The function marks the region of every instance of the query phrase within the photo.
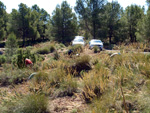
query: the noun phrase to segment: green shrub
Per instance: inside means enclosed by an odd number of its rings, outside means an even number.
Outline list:
[[[48,109],[47,111],[48,103],[48,99],[43,95],[34,94],[30,95],[26,97],[25,96],[25,100],[24,98],[22,102],[24,104],[21,106],[19,110],[17,110],[17,111],[25,113],[47,113]]]
[[[26,81],[29,76],[32,72],[30,69],[30,71],[26,69],[21,69],[23,70],[19,69],[7,69],[9,70],[4,70],[4,71],[0,73],[0,84],[3,86],[15,84],[22,83],[24,81]]]
[[[46,54],[51,53],[55,51],[55,48],[53,44],[39,48],[36,52],[36,53],[41,54]]]
[[[43,96],[45,95],[35,94],[31,94],[26,96],[25,96],[21,98],[18,98],[12,101],[8,102],[7,101],[6,107],[7,105],[7,109],[3,110],[7,112],[5,113],[48,113],[48,101],[47,97]]]
[[[72,53],[75,54],[83,52],[83,48],[82,45],[74,45],[73,47],[72,45],[70,49],[74,52]]]
[[[50,48],[44,47],[46,48],[41,48],[37,50],[37,53],[40,54],[48,54],[50,50],[48,49]]]
[[[4,55],[0,55],[0,67],[1,65],[2,64],[6,62],[6,57]]]
[[[67,75],[65,71],[62,69],[58,69],[56,70],[55,70],[51,72],[49,77],[50,83],[51,85],[56,87],[59,88],[61,83],[64,82],[65,78],[66,74]]]
[[[39,83],[44,81],[45,82],[49,80],[48,75],[48,74],[44,72],[40,72],[36,74],[33,79],[36,83]]]
[[[31,59],[31,60],[34,64],[36,61],[36,55],[31,53],[32,52],[28,49],[18,49],[17,53],[14,57],[12,63],[13,61],[13,64],[19,68],[24,68],[25,66],[25,59],[27,58]]]
[[[77,86],[78,88],[77,81],[75,81],[71,75],[66,75],[64,81],[60,83],[60,86],[58,90],[57,94],[54,94],[58,97],[71,96],[73,96],[75,92],[76,94],[77,90]]]

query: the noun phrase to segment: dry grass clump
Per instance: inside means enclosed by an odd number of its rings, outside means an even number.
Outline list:
[[[60,85],[58,89],[55,90],[57,91],[53,94],[56,95],[53,97],[60,97],[69,96],[73,96],[75,92],[76,93],[78,89],[78,86],[77,81],[74,80],[73,76],[68,74],[64,79],[65,80],[61,82]]]
[[[59,60],[49,59],[51,60],[47,60],[47,61],[43,63],[42,68],[44,70],[53,69],[58,68],[65,67],[65,64],[66,66],[68,62],[67,62],[63,60]]]
[[[60,68],[56,70],[54,70],[51,72],[50,73],[49,78],[49,82],[53,88],[54,87],[56,88],[54,89],[55,91],[53,95],[55,97],[71,96],[77,91],[77,81],[75,81],[72,75],[66,73],[66,71]]]
[[[30,92],[41,94],[47,95],[51,95],[53,90],[53,89],[50,84],[49,82],[50,82],[48,73],[47,73],[43,71],[39,72],[33,76],[31,80],[30,81],[29,88]]]
[[[95,71],[95,70],[88,73],[84,75],[83,80],[84,85],[83,90],[83,94],[82,92],[83,96],[83,99],[87,102],[92,102],[93,99],[96,98],[100,97],[104,92],[107,86],[107,83],[108,77],[107,77],[109,73],[109,71],[103,67],[102,67],[98,70],[100,71]]]
[[[147,48],[148,44],[140,43],[132,43],[130,44],[121,44],[118,46],[114,46],[113,48],[114,50],[118,50],[131,51],[140,51],[138,52],[143,51]]]
[[[87,55],[82,56],[80,57],[75,60],[75,64],[67,68],[67,72],[69,68],[69,71],[75,76],[81,76],[80,72],[82,71],[86,71],[87,73],[87,71],[92,69],[90,63],[90,57]]]
[[[149,68],[150,64],[150,63],[147,63],[147,62],[143,64],[140,64],[139,69],[141,73],[142,74],[146,76],[148,78],[150,78],[150,66]]]
[[[78,54],[83,52],[83,46],[81,45],[73,45],[75,46],[71,46],[70,49],[71,50],[73,51],[73,54],[77,54],[78,52]]]
[[[16,113],[21,113],[19,112],[28,113],[48,113],[48,102],[47,97],[46,97],[43,95],[36,94],[33,94],[29,95],[23,98],[23,100],[21,100],[17,108],[17,105],[16,108],[14,111]]]

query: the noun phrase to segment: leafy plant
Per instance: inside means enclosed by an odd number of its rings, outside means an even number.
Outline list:
[[[0,55],[0,67],[1,65],[2,64],[6,62],[6,57],[4,55]]]

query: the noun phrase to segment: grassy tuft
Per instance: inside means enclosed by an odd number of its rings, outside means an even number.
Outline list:
[[[107,69],[103,68],[102,68],[98,71],[92,71],[86,74],[85,75],[83,78],[84,85],[83,90],[83,94],[82,92],[83,98],[84,100],[89,103],[90,102],[92,102],[94,98],[98,98],[102,95],[105,90],[105,89],[107,86],[107,81],[108,77],[107,79],[108,73],[109,73]]]

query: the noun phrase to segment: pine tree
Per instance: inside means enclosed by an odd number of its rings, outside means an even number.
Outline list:
[[[109,44],[113,43],[112,42],[112,38],[119,38],[118,34],[119,34],[118,32],[121,26],[120,25],[119,20],[120,22],[121,13],[122,9],[119,3],[118,2],[114,2],[110,3],[108,2],[105,6],[105,15],[106,19],[105,17],[106,27],[108,27],[104,30],[107,30],[107,37],[109,37]]]
[[[103,7],[104,9],[103,5],[104,7],[105,0],[77,0],[76,3],[75,9],[76,13],[80,15],[81,19],[83,19],[85,21],[85,25],[87,29],[91,34],[94,37],[92,38],[97,38],[99,33],[101,32],[97,31],[102,28],[102,24],[101,19],[104,12]]]
[[[6,43],[6,47],[5,45],[6,50],[5,55],[6,53],[7,61],[9,61],[10,62],[12,58],[13,55],[15,54],[18,47],[18,45],[16,37],[14,34],[15,33],[11,33],[8,37]]]
[[[8,22],[7,18],[6,7],[0,0],[0,40],[3,40],[7,35],[7,20]]]
[[[137,41],[136,35],[137,29],[137,25],[140,20],[141,22],[142,16],[143,18],[144,13],[141,7],[136,5],[130,5],[132,6],[128,6],[125,11],[126,17],[127,18],[128,32],[130,38],[130,42],[132,42],[132,43]]]
[[[69,42],[73,39],[71,38],[77,34],[77,19],[75,15],[72,11],[72,9],[71,9],[69,4],[65,1],[63,1],[61,5],[61,7],[58,5],[57,5],[55,10],[53,11],[52,22],[53,29],[52,30],[53,36],[55,37],[55,41],[56,40],[63,43],[68,42]]]

